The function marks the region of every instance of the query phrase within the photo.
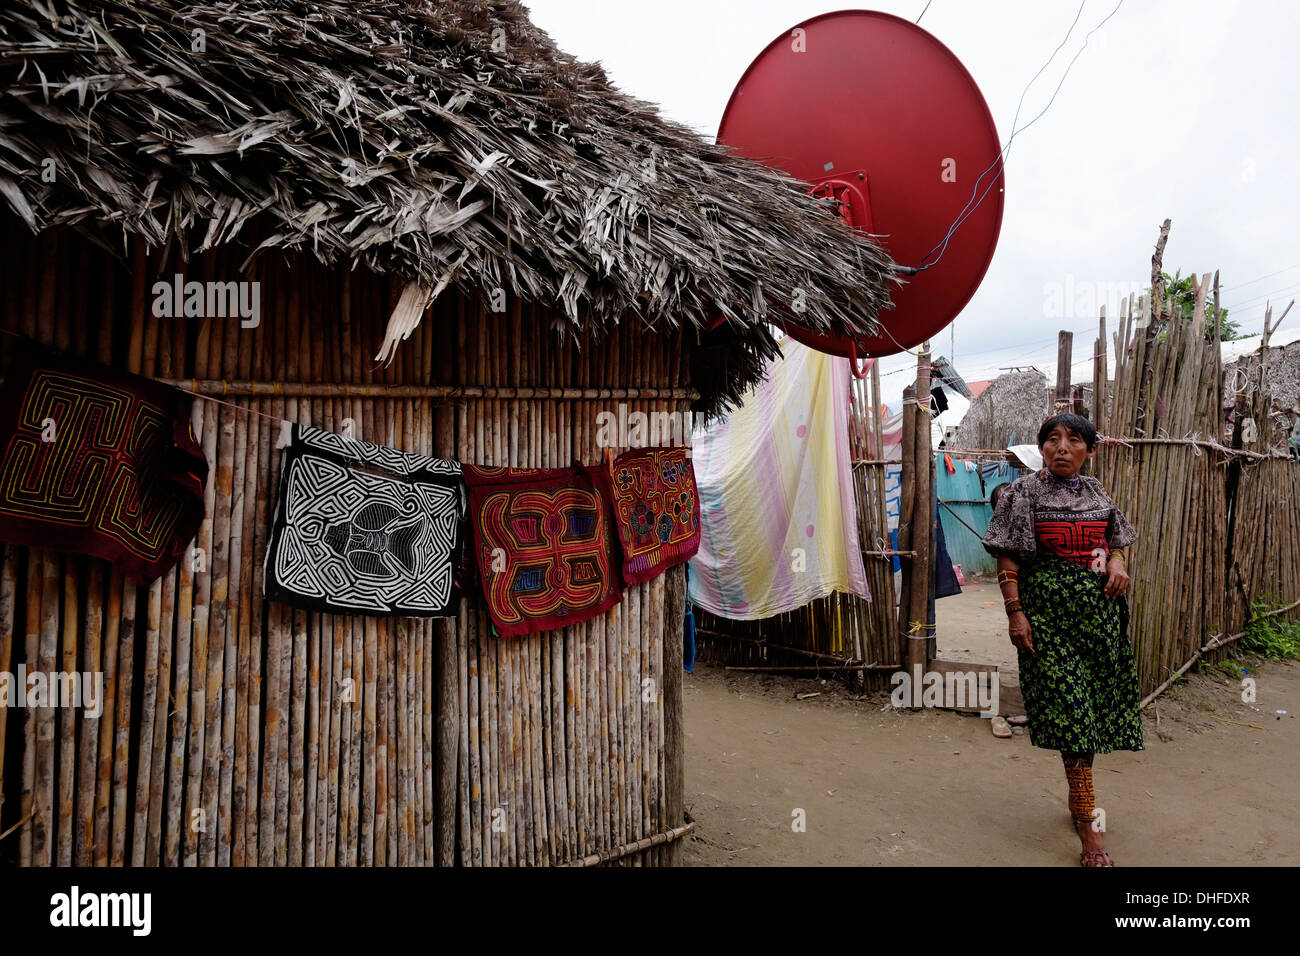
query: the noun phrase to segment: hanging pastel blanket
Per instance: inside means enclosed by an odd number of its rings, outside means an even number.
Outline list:
[[[148,582],[172,568],[191,542],[204,517],[204,483],[209,467],[190,427],[192,397],[170,386],[24,341],[18,344],[0,400],[0,541],[92,556],[115,563],[136,582]]]
[[[402,452],[302,425],[293,425],[291,442],[284,452],[279,495],[265,563],[265,597],[313,611],[413,617],[447,616],[456,613],[461,593],[458,572],[462,550],[460,526],[464,513],[460,463]]]
[[[755,620],[794,610],[838,590],[870,600],[858,534],[858,519],[848,420],[851,375],[848,359],[819,353],[787,338],[781,341],[782,355],[770,363],[765,377],[728,417],[692,434],[692,454],[700,494],[703,531],[699,552],[691,559],[690,600],[717,616],[738,620]]]
[[[602,472],[614,511],[614,522],[622,548],[622,578],[625,585],[630,586],[653,578],[672,566],[690,559],[700,547],[700,502],[689,450],[684,448],[647,448],[630,451],[616,458],[609,469]]]
[[[597,485],[598,467],[548,470],[493,468],[464,465],[474,539],[475,559],[489,613],[499,636],[507,637],[560,628],[597,617],[621,600],[610,513],[604,497]]]

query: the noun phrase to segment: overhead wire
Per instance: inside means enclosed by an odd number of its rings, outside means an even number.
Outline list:
[[[1012,131],[1004,147],[977,179],[971,196],[948,230],[944,238],[931,249],[916,267],[900,267],[901,273],[914,274],[926,270],[941,261],[955,232],[982,204],[994,184],[1001,178],[1002,171],[1000,167],[983,192],[979,193],[980,183],[994,168],[1004,164],[1015,137],[1041,119],[1053,104],[1074,64],[1087,46],[1089,38],[1117,13],[1124,1],[1119,0],[1111,12],[1086,34],[1084,42],[1069,63],[1047,103],[1034,118],[1021,127],[1016,126],[1026,94],[1068,41],[1080,19],[1087,0],[1082,0],[1074,18],[1064,37],[1022,91],[1012,122]],[[919,358],[919,353],[903,346],[883,322],[881,328],[902,353]],[[929,5],[928,1],[916,22],[920,22]],[[937,250],[939,256],[932,262],[926,262]],[[899,369],[885,374],[892,374],[904,369]]]
[[[908,274],[924,271],[941,261],[956,230],[979,209],[991,189],[1001,178],[1006,158],[1017,135],[1032,126],[1050,109],[1075,63],[1088,44],[1088,39],[1118,12],[1124,1],[1119,0],[1114,9],[1085,35],[1084,42],[1067,66],[1057,86],[1048,102],[1036,116],[1022,127],[1016,127],[1024,99],[1032,85],[1047,68],[1067,42],[1083,11],[1087,0],[1083,0],[1065,36],[1039,70],[1024,88],[1013,119],[1012,130],[1005,146],[977,179],[970,199],[949,228],[947,233]],[[979,193],[980,183],[997,166],[998,170],[982,193]],[[932,262],[927,262],[937,251],[939,256]]]
[[[1300,284],[1294,285],[1273,290],[1242,302],[1225,305],[1224,309],[1241,309],[1253,306],[1279,295],[1293,293],[1300,290]]]
[[[940,253],[939,260],[946,251],[947,243],[968,212],[973,212],[970,205],[982,203],[983,195],[977,200],[981,180],[996,166],[1003,162],[1018,131],[1016,127],[1024,99],[1029,90],[1050,64],[1067,42],[1082,13],[1087,0],[1083,0],[1065,36],[1022,91],[1012,123],[1012,131],[1007,142],[999,153],[977,179],[970,198],[949,228],[945,237],[930,250],[917,266],[917,271],[922,271],[927,268],[926,261],[941,246],[945,247]],[[998,176],[994,176],[993,183],[1002,175],[1000,169]]]
[[[1297,263],[1266,275],[1244,282],[1231,285],[1224,285],[1220,288],[1225,290],[1229,289],[1236,290],[1248,285],[1273,277],[1300,267],[1300,263]]]
[[[1001,176],[1001,170],[993,177],[983,194],[979,194],[979,184],[993,168],[1003,162],[1017,134],[1030,127],[1044,115],[1053,103],[1071,69],[1087,44],[1087,39],[1118,11],[1124,0],[1119,0],[1115,8],[1095,27],[1085,37],[1085,41],[1068,65],[1049,101],[1037,115],[1022,128],[1016,128],[1025,97],[1033,84],[1051,63],[1067,42],[1080,18],[1087,0],[1083,0],[1065,36],[1023,90],[1013,118],[1012,132],[1006,144],[993,161],[978,177],[970,199],[949,228],[944,238],[931,249],[916,267],[901,267],[899,271],[909,274],[915,274],[936,265],[941,260],[954,233],[977,210],[992,187]],[[894,344],[904,353],[918,358],[920,354],[902,346],[887,327],[882,324],[882,328]],[[939,257],[930,263],[925,262],[939,249]]]

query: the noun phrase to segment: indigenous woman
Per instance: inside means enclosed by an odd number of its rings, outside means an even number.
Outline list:
[[[1085,417],[1063,413],[1047,419],[1039,430],[1038,441],[1044,468],[1006,485],[982,542],[997,559],[999,581],[1007,611],[1010,640],[1018,649],[1019,675],[1033,745],[1061,752],[1069,789],[1069,808],[1082,845],[1082,866],[1113,866],[1094,820],[1093,756],[1098,753],[1143,749],[1136,667],[1128,636],[1126,549],[1138,535],[1095,477],[1079,475],[1080,467],[1095,454],[1096,429]]]

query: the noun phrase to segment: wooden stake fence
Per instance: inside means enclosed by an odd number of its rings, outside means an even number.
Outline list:
[[[1121,306],[1120,329],[1113,334],[1115,373],[1110,404],[1098,402],[1098,430],[1130,445],[1106,442],[1097,453],[1099,479],[1140,533],[1129,554],[1131,627],[1143,695],[1168,685],[1170,677],[1203,657],[1215,657],[1225,635],[1243,630],[1256,596],[1279,606],[1300,596],[1300,496],[1300,464],[1268,452],[1263,441],[1242,449],[1240,419],[1254,415],[1258,421],[1269,405],[1260,391],[1237,397],[1234,447],[1242,450],[1225,454],[1224,382],[1220,359],[1217,276],[1206,274],[1196,281],[1192,321],[1183,321],[1177,308],[1162,299],[1158,278],[1154,298],[1143,296]],[[1171,224],[1164,222],[1152,264],[1153,277],[1162,271],[1161,254]],[[1099,332],[1105,339],[1107,319],[1102,315]]]

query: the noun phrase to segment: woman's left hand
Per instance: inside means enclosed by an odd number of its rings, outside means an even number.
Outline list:
[[[1107,578],[1104,588],[1104,592],[1107,597],[1116,598],[1126,593],[1130,582],[1130,577],[1122,560],[1114,557],[1107,565]]]

